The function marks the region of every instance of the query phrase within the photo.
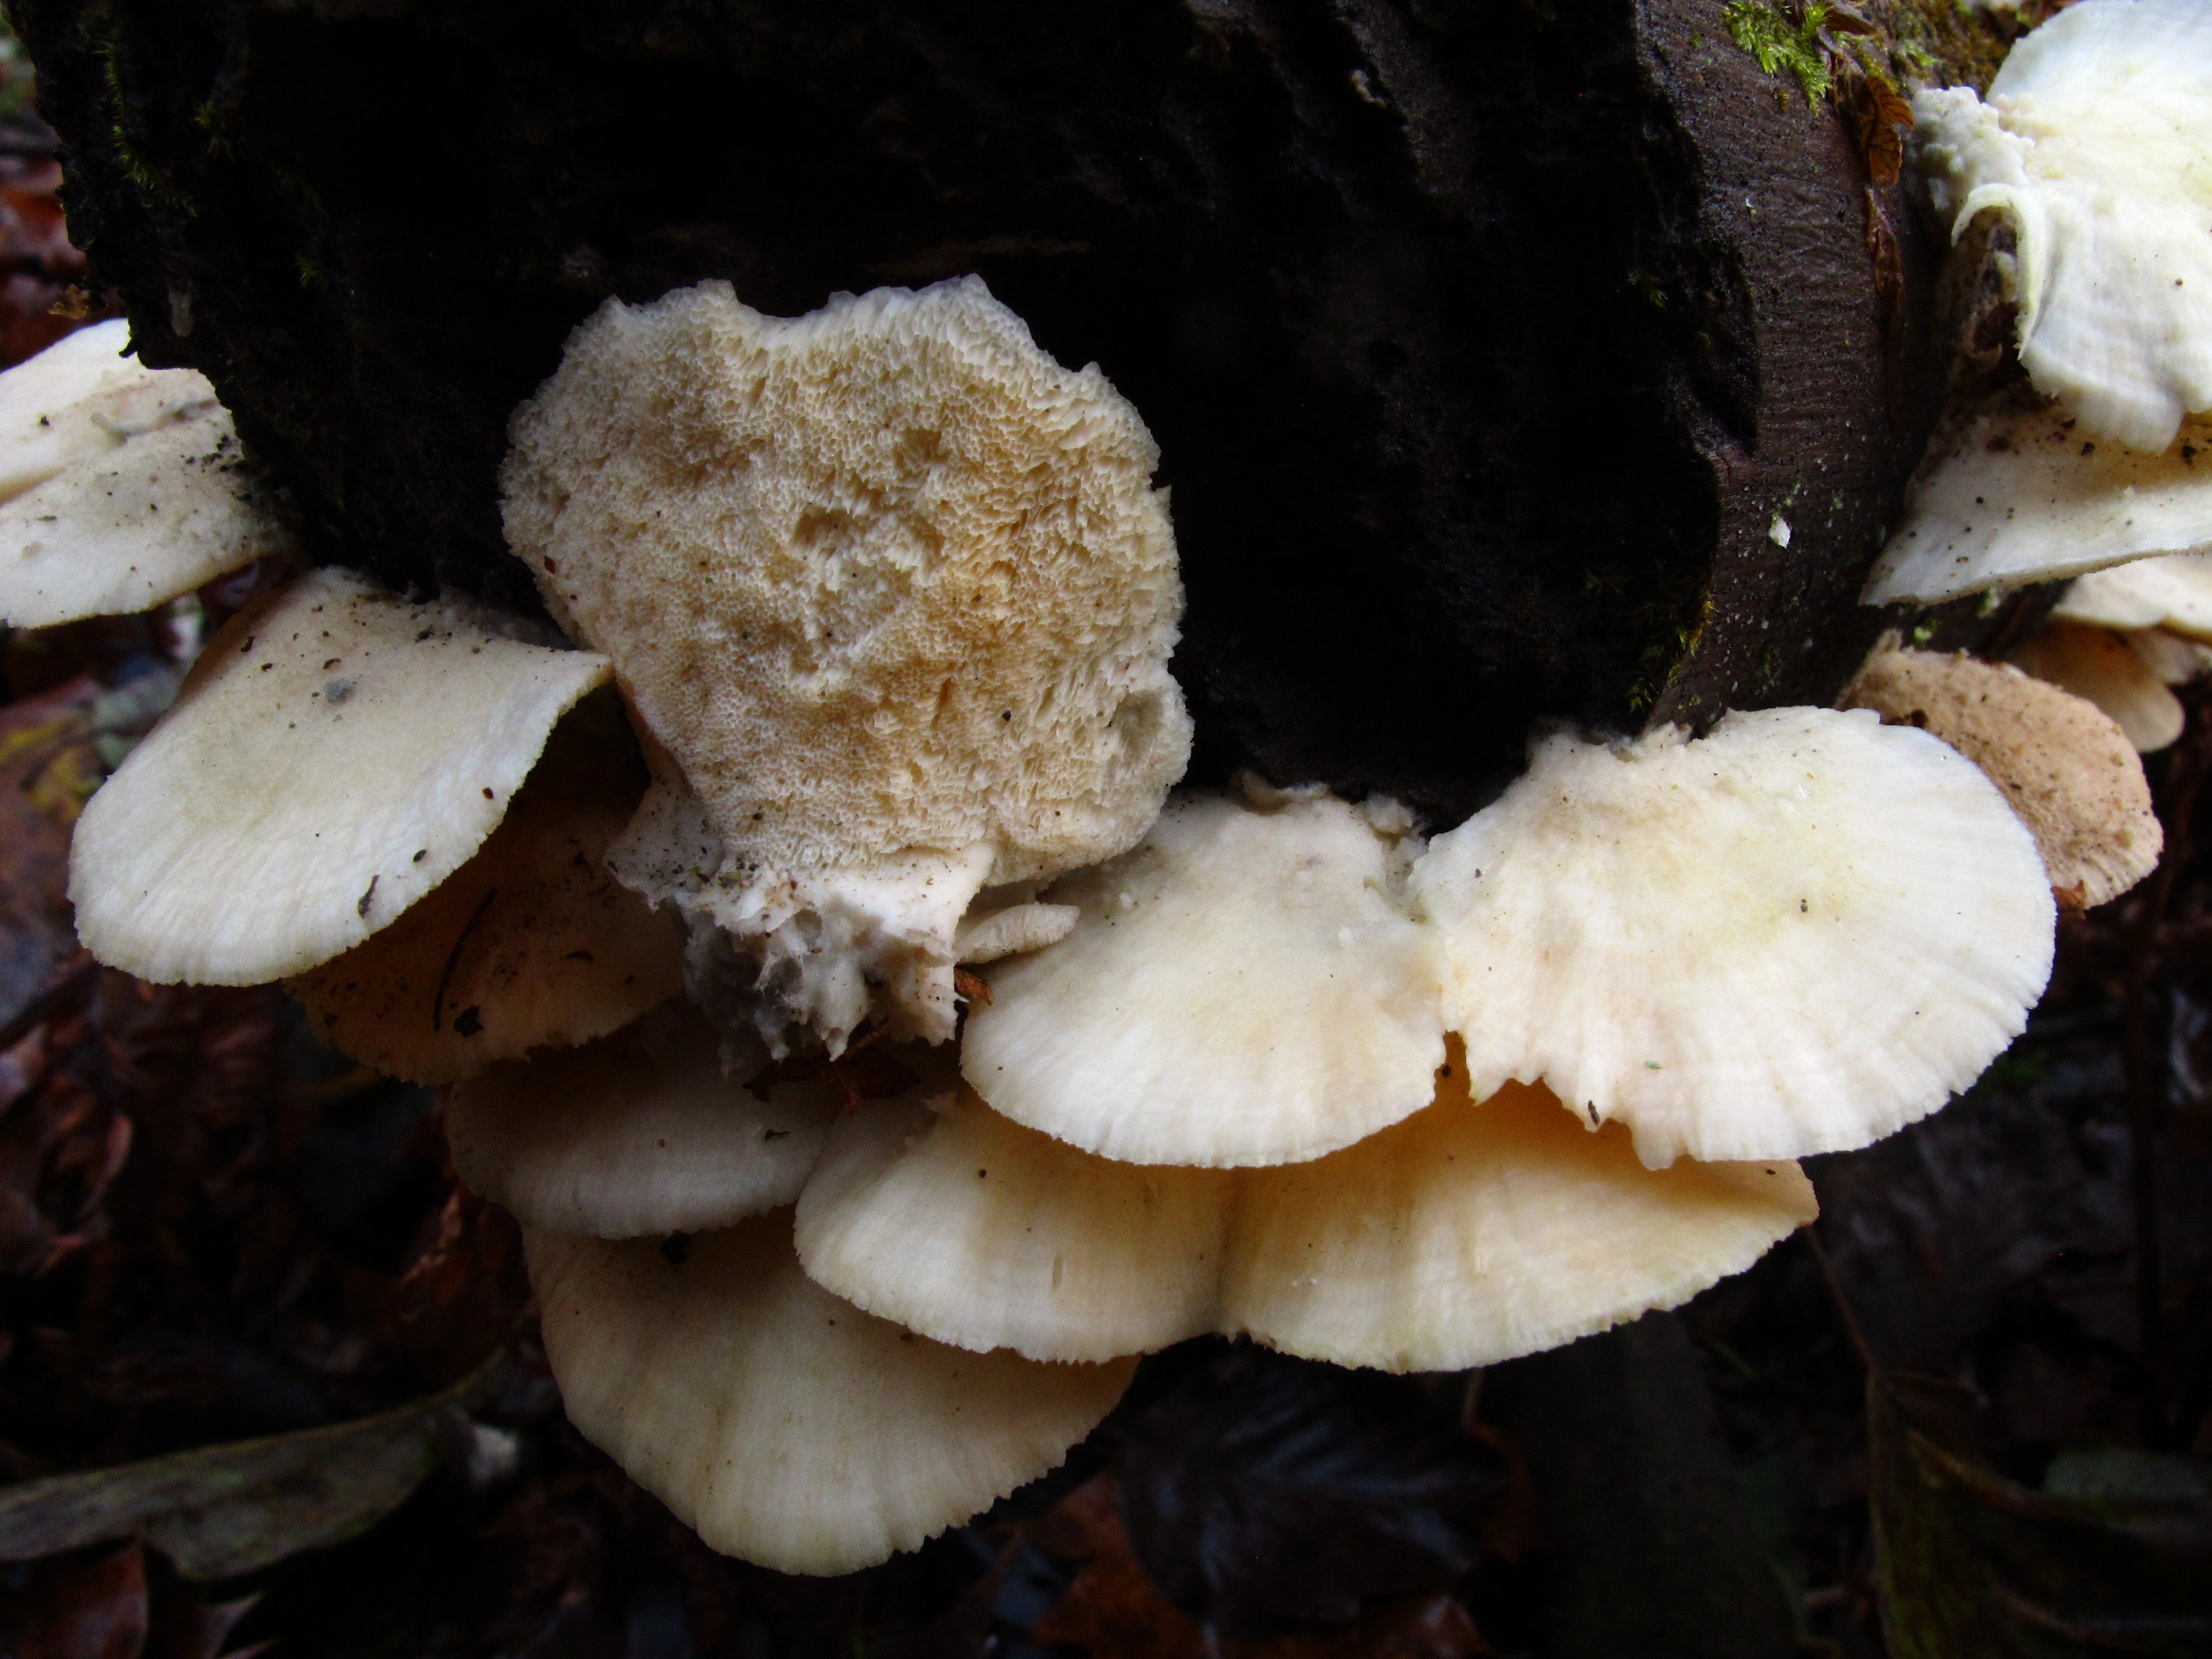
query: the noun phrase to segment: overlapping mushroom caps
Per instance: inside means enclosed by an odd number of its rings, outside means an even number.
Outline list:
[[[974,281],[860,296],[794,321],[760,317],[718,284],[599,313],[517,422],[506,483],[509,530],[580,651],[460,603],[416,604],[326,569],[269,599],[218,635],[173,714],[95,800],[76,859],[88,939],[122,964],[168,976],[286,977],[334,1043],[407,1076],[455,1080],[447,1112],[456,1168],[525,1223],[551,1360],[575,1421],[716,1545],[792,1571],[841,1571],[917,1542],[1056,1462],[1119,1396],[1134,1355],[1209,1330],[1335,1362],[1405,1370],[1486,1364],[1683,1301],[1813,1216],[1796,1155],[1856,1145],[1939,1106],[2017,1032],[2048,969],[2053,901],[2034,840],[1973,763],[1917,729],[1824,710],[1781,710],[1612,743],[1551,735],[1505,796],[1432,844],[1396,805],[1255,782],[1167,797],[1189,733],[1166,663],[1180,592],[1149,437],[1096,370],[1069,374]],[[956,961],[991,964],[953,1047]]]
[[[1914,99],[1919,156],[1933,200],[1961,240],[1977,223],[2002,225],[2006,235],[1982,239],[2018,312],[2014,351],[2028,383],[1954,413],[1931,447],[1899,529],[1870,575],[1865,602],[1940,601],[1984,590],[2078,574],[2133,559],[2196,551],[2212,544],[2212,481],[2195,465],[2209,430],[2196,416],[2212,408],[2212,14],[2195,0],[2081,0],[2016,43],[1983,100],[1968,88],[1923,90]]]

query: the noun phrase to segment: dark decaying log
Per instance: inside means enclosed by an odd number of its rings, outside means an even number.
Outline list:
[[[1145,414],[1162,447],[1189,598],[1178,670],[1200,718],[1201,775],[1252,763],[1278,779],[1389,790],[1455,817],[1516,769],[1531,720],[1559,714],[1612,727],[1831,696],[1874,631],[1852,601],[1930,418],[1923,343],[1936,249],[1899,189],[1871,191],[1844,125],[1730,43],[1716,0],[1103,0],[1078,8],[953,0],[12,0],[67,161],[71,228],[125,301],[145,361],[205,369],[325,556],[417,587],[448,581],[515,605],[535,600],[500,541],[495,481],[507,411],[554,367],[566,331],[609,294],[637,300],[713,275],[767,312],[804,312],[833,292],[979,272],[1063,362],[1097,362]],[[1895,237],[1894,284],[1878,282],[1869,214]]]

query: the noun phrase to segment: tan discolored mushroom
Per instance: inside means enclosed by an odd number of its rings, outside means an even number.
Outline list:
[[[1906,600],[1932,605],[1985,590],[2075,576],[2132,561],[2212,548],[2212,422],[2190,422],[2177,443],[2155,455],[2085,438],[2071,412],[2021,387],[2003,392],[1992,405],[1948,427],[1932,444],[1908,499],[1903,524],[1876,561],[1862,598],[1869,605]]]
[[[2185,715],[2179,700],[2125,635],[2112,629],[2054,617],[2011,652],[2009,660],[2025,672],[2094,705],[2115,722],[2136,750],[2148,753],[2169,745],[2179,737]]]
[[[447,1133],[455,1170],[473,1191],[513,1212],[526,1225],[565,1233],[618,1238],[718,1229],[792,1202],[799,1194],[844,1099],[828,1078],[747,1086],[768,1062],[760,1049],[726,1068],[720,1036],[693,1009],[677,1004],[580,1048],[494,1066],[454,1088],[447,1109]]]
[[[995,1111],[1088,1151],[1132,1163],[1213,1166],[1271,1164],[1316,1158],[1394,1122],[1425,1105],[1443,1052],[1439,956],[1429,933],[1408,918],[1394,872],[1405,836],[1378,831],[1360,811],[1331,797],[1281,797],[1273,809],[1195,793],[1174,799],[1134,851],[1055,884],[1048,897],[1079,908],[1082,917],[1065,941],[994,969],[989,1005],[972,1011],[963,1040],[963,1073]]]
[[[2167,450],[2185,415],[2212,408],[2212,175],[2204,165],[2206,135],[2212,131],[2212,11],[2196,0],[2081,0],[2016,43],[1982,101],[1969,87],[1923,90],[1912,101],[1933,202],[1961,236],[1980,214],[2002,215],[2017,240],[2008,270],[2018,305],[2018,355],[2038,391],[2061,398],[2081,419],[2082,437],[2114,440],[2150,454]]]
[[[1158,450],[1136,413],[1094,368],[1071,374],[1036,347],[1022,322],[969,277],[916,292],[882,289],[792,320],[763,316],[713,282],[635,307],[612,301],[572,337],[559,372],[516,413],[503,483],[507,537],[570,633],[613,657],[626,698],[665,752],[653,793],[616,858],[625,879],[717,940],[694,960],[694,984],[725,984],[753,1000],[762,1033],[780,1052],[792,1027],[811,1028],[835,1051],[871,1012],[933,1041],[951,1034],[953,929],[984,884],[1039,878],[1120,853],[1140,836],[1187,758],[1190,725],[1167,666],[1182,600],[1164,495],[1150,487]]]
[[[1795,708],[1729,714],[1700,740],[1666,727],[1629,743],[1589,743],[1557,733],[1537,744],[1529,769],[1494,804],[1433,843],[1413,877],[1415,896],[1446,941],[1449,1023],[1465,1037],[1472,1089],[1485,1096],[1509,1080],[1543,1081],[1591,1124],[1625,1120],[1645,1164],[1786,1158],[1863,1146],[1940,1107],[2019,1035],[2051,968],[2054,902],[2033,840],[1980,769],[1933,737],[1859,712]]]
[[[453,874],[495,829],[560,717],[609,675],[606,659],[596,653],[544,648],[502,637],[472,612],[402,601],[346,571],[321,569],[234,618],[207,647],[170,714],[89,801],[73,836],[70,890],[81,939],[100,959],[157,982],[257,983],[303,972],[362,942]]]
[[[799,1203],[795,1242],[810,1276],[855,1304],[943,1341],[980,1351],[1004,1346],[1042,1360],[1097,1360],[1158,1349],[1214,1328],[1237,1174],[1227,1171],[1141,1165],[1100,1158],[992,1112],[967,1090],[894,1110],[866,1107],[838,1128]]]
[[[593,708],[596,697],[561,721],[506,815],[477,852],[441,884],[368,939],[288,983],[287,989],[307,1007],[319,1037],[341,1052],[391,1075],[421,1083],[452,1082],[541,1046],[580,1044],[619,1029],[682,989],[681,930],[614,880],[603,864],[606,847],[626,823],[644,787],[643,773],[617,708]]]
[[[1361,1142],[1310,1163],[1243,1170],[1145,1168],[1091,1156],[995,1115],[971,1097],[943,1102],[933,1121],[914,1109],[842,1123],[799,1203],[797,1241],[803,1266],[821,1284],[936,1339],[981,1349],[1006,1345],[1042,1359],[1156,1348],[1212,1329],[1337,1363],[1399,1370],[1462,1369],[1540,1350],[1681,1300],[1749,1263],[1815,1212],[1810,1187],[1793,1164],[1640,1165],[1621,1126],[1588,1133],[1543,1090],[1510,1084],[1478,1106],[1468,1102],[1463,1066],[1449,1064],[1432,1105]]]
[[[526,1231],[532,1279],[544,1312],[544,1347],[572,1422],[713,1547],[783,1571],[817,1574],[849,1572],[915,1546],[1059,1463],[1117,1401],[1133,1371],[1133,1358],[1103,1365],[1044,1365],[1003,1351],[979,1355],[934,1343],[844,1304],[805,1278],[792,1253],[787,1215],[777,1214],[667,1245],[647,1240],[611,1242]]]
[[[2130,630],[2160,628],[2197,639],[2212,640],[2212,554],[2191,553],[2138,561],[2082,576],[2071,584],[2052,613],[2060,620],[2108,629]]]
[[[1987,663],[1968,656],[1887,648],[1871,655],[1838,700],[1839,708],[1873,709],[1887,723],[1914,726],[1929,732],[1972,760],[1997,787],[2033,836],[2053,889],[2075,909],[2100,906],[2130,889],[2155,866],[2164,842],[2138,753],[2116,723],[2091,702],[2008,665]]]

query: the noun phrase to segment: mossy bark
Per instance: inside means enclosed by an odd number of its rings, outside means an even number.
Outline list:
[[[834,292],[979,272],[1064,362],[1100,362],[1161,441],[1190,600],[1177,667],[1200,720],[1201,775],[1250,763],[1278,779],[1392,791],[1449,819],[1516,771],[1531,722],[1554,715],[1610,728],[1831,696],[1878,622],[1853,604],[1932,416],[1927,317],[1938,249],[1897,188],[1871,191],[1844,124],[1732,44],[1717,0],[1109,0],[1076,9],[917,0],[12,0],[65,155],[71,228],[126,304],[143,358],[207,371],[324,556],[416,587],[448,581],[514,605],[535,600],[500,540],[495,483],[507,411],[555,366],[566,332],[599,301],[720,276],[764,311],[801,313]],[[1869,241],[1878,219],[1895,239],[1887,275]]]

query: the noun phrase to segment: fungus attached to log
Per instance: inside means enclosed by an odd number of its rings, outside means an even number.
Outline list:
[[[662,777],[616,860],[629,881],[753,967],[762,1033],[781,1052],[791,1026],[811,1026],[835,1052],[870,1013],[873,981],[896,1026],[939,1040],[951,1034],[952,928],[984,884],[1035,879],[1120,853],[1140,836],[1188,758],[1190,726],[1167,665],[1182,599],[1164,498],[1149,482],[1159,456],[1141,420],[1096,368],[1067,372],[1036,347],[1023,323],[970,278],[918,292],[883,289],[790,321],[762,316],[713,282],[635,308],[611,301],[572,337],[559,372],[516,413],[504,483],[507,535],[563,625],[612,658],[627,700],[661,750]]]
[[[2019,41],[1990,84],[1986,103],[1966,87],[1920,92],[1913,106],[1934,199],[1960,234],[1983,212],[2001,214],[2014,228],[2018,356],[2039,392],[2059,397],[2079,418],[2082,437],[2112,440],[2152,454],[2169,447],[2185,416],[2212,408],[2212,181],[2203,164],[2204,136],[2212,131],[2212,12],[2196,0],[2081,0]]]
[[[1465,1042],[1471,1088],[1485,1096],[1509,1079],[1542,1080],[1592,1125],[1624,1119],[1645,1163],[1790,1157],[1862,1146],[1939,1108],[2019,1035],[2052,966],[2054,902],[2034,842],[1981,771],[1933,737],[1859,713],[1790,709],[1729,714],[1704,738],[1663,728],[1632,742],[1606,745],[1556,734],[1538,744],[1529,770],[1498,803],[1433,842],[1413,876],[1416,900],[1444,937],[1449,1018]]]
[[[989,1006],[971,1012],[963,1042],[963,1073],[995,1111],[1089,1151],[1136,1164],[1213,1166],[1271,1164],[1319,1157],[1395,1121],[1425,1104],[1443,1051],[1439,957],[1432,939],[1404,910],[1401,823],[1378,830],[1374,817],[1330,797],[1283,799],[1267,806],[1207,793],[1173,799],[1136,849],[1055,884],[1048,896],[1081,913],[1066,940],[994,970]]]
[[[238,616],[209,644],[171,712],[90,800],[73,834],[70,890],[80,937],[100,959],[158,982],[252,984],[301,972],[362,943],[453,873],[498,825],[560,717],[608,675],[607,659],[593,653],[554,650],[501,637],[471,611],[404,602],[342,570],[323,569]]]

